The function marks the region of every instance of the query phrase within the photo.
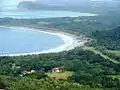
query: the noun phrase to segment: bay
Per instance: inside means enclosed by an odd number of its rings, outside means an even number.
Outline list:
[[[30,29],[26,30],[27,29],[14,28],[0,27],[0,54],[11,54],[24,53],[39,52],[46,50],[48,50],[59,46],[63,44],[64,44],[64,42],[59,36],[48,34],[34,30],[28,30]]]

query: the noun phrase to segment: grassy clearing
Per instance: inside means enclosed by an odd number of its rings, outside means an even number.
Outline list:
[[[98,88],[71,88],[68,90],[104,90],[106,89]],[[111,89],[107,89],[105,90],[109,90]]]
[[[72,76],[73,72],[67,71],[66,72],[62,72],[58,73],[54,72],[55,73],[47,73],[48,76],[53,78],[60,79],[66,79],[70,76]]]
[[[113,79],[117,79],[116,78],[120,80],[120,75],[108,75],[108,77],[112,77]]]
[[[113,50],[115,51],[111,50],[107,50],[107,52],[111,53],[117,56],[120,56],[120,51],[118,50]]]
[[[95,54],[99,54],[104,58],[111,61],[112,62],[118,64],[120,63],[119,61],[112,59],[106,55],[105,55],[101,52],[97,50],[93,47],[86,47],[82,48],[85,50],[89,50],[95,53]]]

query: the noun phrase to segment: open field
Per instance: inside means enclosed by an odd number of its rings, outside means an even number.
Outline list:
[[[73,72],[67,71],[66,72],[56,73],[57,72],[51,73],[47,73],[48,76],[54,78],[55,77],[57,79],[66,79],[70,76],[72,76]]]
[[[116,78],[120,80],[120,75],[108,75],[108,77],[112,77],[113,79],[117,79]]]
[[[111,53],[117,56],[120,56],[120,51],[116,50],[112,51],[114,50],[107,50],[107,52]]]

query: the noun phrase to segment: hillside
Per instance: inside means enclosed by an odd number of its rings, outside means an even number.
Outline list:
[[[120,27],[107,31],[97,31],[92,34],[96,40],[98,45],[101,46],[105,47],[106,49],[115,50],[120,50]]]

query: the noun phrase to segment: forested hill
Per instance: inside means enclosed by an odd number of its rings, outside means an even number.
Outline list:
[[[97,31],[93,33],[94,38],[97,40],[97,44],[103,46],[108,49],[115,50],[120,50],[120,27],[107,31]]]

